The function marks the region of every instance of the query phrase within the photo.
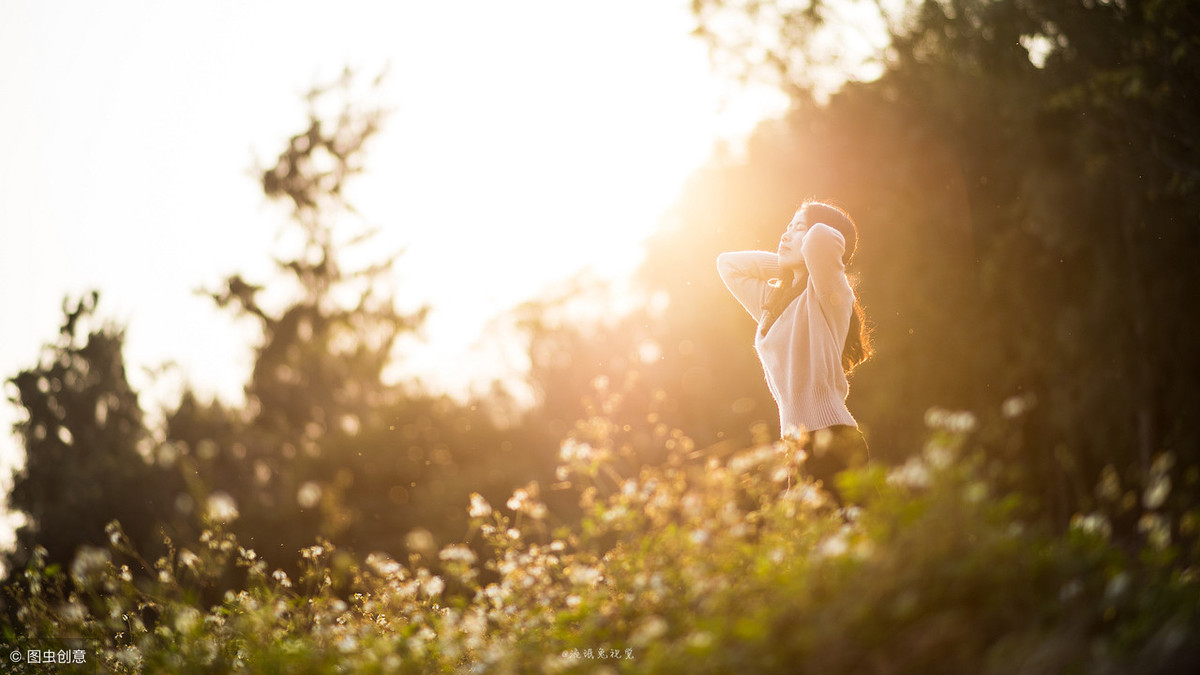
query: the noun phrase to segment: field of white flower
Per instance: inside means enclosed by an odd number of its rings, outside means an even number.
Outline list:
[[[998,493],[986,459],[950,423],[933,430],[927,447],[899,468],[872,467],[838,477],[844,507],[804,476],[805,453],[794,443],[765,443],[722,458],[705,458],[681,434],[663,434],[669,460],[624,476],[602,419],[594,419],[562,447],[558,489],[577,493],[583,516],[576,524],[554,524],[536,483],[517,490],[502,508],[474,495],[468,505],[473,530],[467,541],[396,561],[380,554],[357,556],[319,541],[302,552],[302,573],[291,579],[216,525],[192,548],[174,546],[158,561],[136,560],[117,522],[110,527],[111,547],[84,550],[66,571],[35,562],[10,589],[20,610],[17,622],[5,627],[4,645],[16,651],[85,648],[88,662],[81,665],[14,664],[15,672],[105,672],[400,673],[459,672],[500,673],[1160,673],[1193,672],[1200,662],[1200,579],[1178,561],[1196,556],[1151,527],[1141,542],[1112,542],[1105,515],[1082,515],[1063,533],[1032,522],[1018,496]]]

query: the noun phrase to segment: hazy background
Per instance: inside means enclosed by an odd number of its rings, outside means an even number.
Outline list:
[[[410,344],[403,374],[420,376],[434,387],[460,392],[520,367],[476,347],[487,320],[588,267],[604,279],[625,279],[643,258],[643,242],[718,139],[737,141],[762,117],[781,111],[787,99],[764,86],[741,88],[713,74],[704,45],[688,35],[694,23],[686,2],[625,0],[604,5],[523,0],[518,2],[272,2],[169,5],[151,2],[6,2],[0,5],[0,267],[0,373],[7,377],[37,362],[40,346],[57,332],[64,296],[101,288],[105,315],[126,324],[130,379],[169,401],[184,377],[200,392],[237,402],[251,364],[248,327],[238,325],[193,291],[213,286],[234,270],[266,277],[287,212],[268,206],[253,174],[254,161],[271,162],[280,143],[304,120],[300,94],[353,66],[370,76],[388,70],[377,96],[393,110],[368,154],[369,170],[353,187],[351,198],[368,223],[382,228],[374,244],[387,252],[404,247],[400,299],[406,305],[432,304],[423,342]],[[10,464],[16,444],[8,431],[17,415],[6,399],[0,406],[0,457]],[[153,383],[142,370],[177,363]]]

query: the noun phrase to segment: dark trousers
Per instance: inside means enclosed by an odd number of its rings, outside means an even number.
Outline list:
[[[857,427],[842,425],[836,425],[811,432],[802,447],[808,455],[804,468],[813,478],[822,482],[824,486],[840,503],[841,501],[834,479],[837,474],[845,470],[865,467],[869,459],[869,450],[864,437]]]

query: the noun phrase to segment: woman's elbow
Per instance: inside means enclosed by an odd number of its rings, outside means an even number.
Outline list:
[[[816,227],[805,236],[801,244],[801,254],[807,265],[811,268],[827,259],[840,261],[845,245],[843,236],[828,226],[821,225]]]
[[[718,273],[722,278],[726,278],[733,269],[733,257],[731,253],[726,252],[718,255],[716,259],[716,265]]]

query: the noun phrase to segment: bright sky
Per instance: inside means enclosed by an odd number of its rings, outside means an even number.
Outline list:
[[[301,93],[352,66],[368,77],[391,64],[382,95],[395,110],[368,153],[369,173],[359,179],[352,198],[371,223],[381,226],[380,251],[407,246],[400,268],[402,298],[435,306],[413,369],[447,387],[460,387],[476,375],[490,378],[484,358],[468,356],[489,318],[590,266],[602,277],[620,279],[638,264],[643,241],[717,138],[734,139],[785,104],[777,93],[736,88],[712,76],[705,48],[691,37],[687,0],[300,2],[13,1],[0,1],[0,380],[32,365],[58,329],[63,296],[101,289],[101,315],[127,325],[127,356],[135,386],[149,387],[144,370],[173,360],[200,392],[237,401],[250,366],[249,336],[194,292],[235,272],[266,281],[284,213],[266,205],[251,170],[255,158],[269,162],[304,122]],[[0,460],[11,456],[17,444],[6,432],[18,415],[6,390],[0,413]]]

